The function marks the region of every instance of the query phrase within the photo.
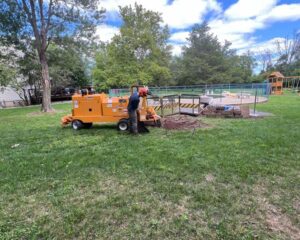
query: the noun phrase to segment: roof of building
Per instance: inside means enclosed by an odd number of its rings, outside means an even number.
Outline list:
[[[275,71],[271,73],[268,78],[284,78],[284,75],[278,71]]]

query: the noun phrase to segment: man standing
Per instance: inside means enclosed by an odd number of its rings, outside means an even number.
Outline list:
[[[147,96],[147,92],[148,92],[146,88],[140,88],[138,92],[133,92],[129,99],[128,108],[126,109],[128,109],[131,132],[134,134],[138,134],[137,110],[139,106],[140,98],[140,97],[144,97]]]

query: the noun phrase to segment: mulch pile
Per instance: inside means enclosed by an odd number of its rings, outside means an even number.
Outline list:
[[[185,130],[197,128],[201,128],[208,127],[208,124],[203,123],[199,118],[185,115],[174,115],[172,116],[168,116],[162,119],[161,120],[163,129],[164,128],[170,130]]]
[[[204,115],[208,117],[216,117],[235,118],[248,118],[249,116],[249,106],[247,105],[243,105],[241,106],[228,106],[227,108],[224,106],[207,106],[205,110],[201,113]]]

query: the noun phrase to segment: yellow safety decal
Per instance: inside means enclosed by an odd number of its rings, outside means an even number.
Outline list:
[[[163,106],[164,110],[166,108],[174,108],[179,106],[179,103],[167,103],[163,104]]]
[[[182,108],[198,108],[199,106],[199,104],[182,103],[181,103],[180,106]],[[178,107],[179,105],[179,103],[165,103],[164,105],[163,103],[163,109],[174,108]],[[160,106],[151,106],[155,109],[153,110],[160,110],[162,107]]]
[[[195,108],[199,107],[199,104],[195,104],[181,103],[180,106],[182,108]]]

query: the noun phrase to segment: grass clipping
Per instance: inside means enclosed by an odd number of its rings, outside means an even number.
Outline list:
[[[168,116],[162,119],[162,127],[169,130],[186,130],[198,128],[205,128],[209,127],[209,125],[202,122],[199,118],[186,115],[174,115],[172,116]]]

